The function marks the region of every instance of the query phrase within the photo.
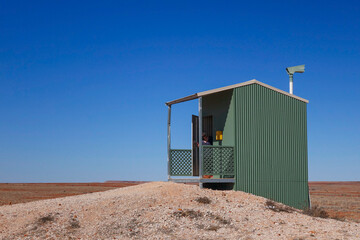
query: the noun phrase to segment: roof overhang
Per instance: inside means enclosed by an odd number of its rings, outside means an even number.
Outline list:
[[[245,82],[232,85],[202,92],[197,93],[181,98],[172,101],[166,102],[166,105],[169,106],[179,103],[195,99],[208,95],[224,91],[229,90],[236,88],[253,84],[257,84],[272,90],[288,96],[304,102],[309,104],[309,101],[284,91],[271,86],[256,80],[257,79],[252,79],[254,80],[247,81]]]

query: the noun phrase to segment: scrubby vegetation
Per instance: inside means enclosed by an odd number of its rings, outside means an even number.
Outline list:
[[[195,202],[206,204],[210,204],[211,202],[211,200],[207,197],[200,197],[194,200],[197,201]]]
[[[304,210],[303,211],[304,214],[314,217],[327,218],[329,218],[329,214],[322,208],[318,206],[314,205],[316,206],[313,206],[309,208],[307,208]]]
[[[38,223],[42,224],[46,224],[45,223],[54,221],[54,217],[50,214],[49,215],[39,218]]]
[[[265,203],[265,206],[266,208],[276,212],[284,212],[291,213],[295,210],[293,208],[286,205],[275,202],[271,200],[267,200]]]

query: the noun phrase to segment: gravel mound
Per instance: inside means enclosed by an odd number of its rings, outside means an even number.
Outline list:
[[[297,210],[284,206],[283,210],[273,209],[283,205],[279,204],[268,204],[267,199],[238,191],[217,191],[206,189],[201,189],[197,186],[164,182],[153,182],[135,186],[88,194],[0,207],[0,239],[146,239],[360,239],[360,224],[353,222],[339,221],[331,219],[314,218],[303,214]]]

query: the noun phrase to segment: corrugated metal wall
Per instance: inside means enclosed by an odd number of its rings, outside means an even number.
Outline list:
[[[246,86],[234,89],[235,105],[236,103],[235,125],[236,137],[235,141],[236,147],[236,180],[235,189],[251,193],[275,200],[297,208],[303,208],[309,205],[308,186],[307,129],[306,103],[256,84]]]
[[[203,116],[212,116],[212,122],[213,120],[212,129],[212,135],[214,138],[213,145],[219,145],[219,142],[215,140],[216,131],[223,131],[223,139],[222,144],[225,146],[234,146],[235,136],[235,123],[234,119],[235,111],[235,103],[233,99],[233,90],[224,91],[219,93],[213,94],[203,97]]]

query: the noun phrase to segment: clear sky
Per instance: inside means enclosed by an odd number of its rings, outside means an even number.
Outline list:
[[[360,180],[360,1],[148,1],[0,1],[0,182],[76,182],[118,180],[166,180],[166,132],[167,110],[165,102],[197,92],[255,79],[288,92],[288,76],[284,68],[306,63],[306,73],[294,75],[294,94],[310,100],[308,107],[309,180]],[[196,111],[196,102],[174,107],[174,147],[190,146],[190,114]]]

